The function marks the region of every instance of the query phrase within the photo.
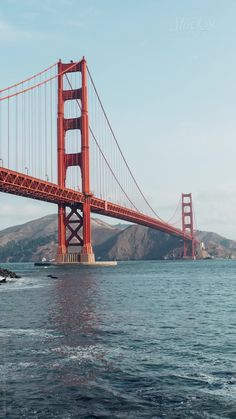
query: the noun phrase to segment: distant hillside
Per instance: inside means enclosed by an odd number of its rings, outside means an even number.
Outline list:
[[[174,259],[182,257],[183,249],[181,240],[164,233],[141,226],[120,224],[116,225],[111,225],[98,219],[92,219],[92,241],[97,260],[111,260],[166,259]],[[38,261],[45,257],[52,260],[55,257],[57,249],[57,215],[53,214],[24,224],[16,226],[0,231],[0,262],[13,262]],[[204,243],[205,248],[201,253],[201,257],[236,258],[236,241],[229,240],[214,233],[198,231],[196,235],[199,241]]]
[[[55,257],[57,250],[57,215],[53,214],[45,217],[12,227],[0,231],[0,262],[13,262],[37,261],[46,256],[48,260]],[[116,235],[121,231],[121,227],[112,226],[98,219],[92,219],[92,241],[94,246],[98,245]]]
[[[115,260],[130,260],[148,259],[152,260],[159,259],[175,259],[182,258],[183,254],[183,245],[181,240],[177,238],[156,230],[137,225],[132,225],[127,228],[118,234],[112,237],[100,245],[96,245],[96,255],[102,259]],[[201,258],[236,258],[236,241],[230,240],[212,232],[196,231],[196,237],[199,242],[197,249],[198,256]]]
[[[211,255],[218,258],[236,258],[236,241],[225,238],[215,233],[211,232],[202,231],[198,231],[197,236],[198,240],[204,242],[207,252]]]
[[[124,260],[155,259],[161,259],[172,252],[177,248],[182,247],[182,242],[178,239],[167,234],[145,227],[137,225],[132,225],[115,235],[100,245],[95,246],[96,256],[102,259],[115,260]]]

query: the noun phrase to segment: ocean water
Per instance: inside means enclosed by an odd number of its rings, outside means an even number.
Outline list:
[[[81,268],[63,268],[59,267],[37,268],[30,264],[4,265],[19,273],[23,277],[0,286],[0,418],[9,418],[156,418],[236,418],[236,261],[210,261],[162,261],[120,262],[117,267]],[[51,274],[58,277],[54,279],[47,277]]]

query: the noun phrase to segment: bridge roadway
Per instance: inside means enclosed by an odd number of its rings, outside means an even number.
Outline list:
[[[75,205],[81,207],[85,199],[84,195],[81,192],[66,188],[62,188],[55,184],[14,171],[1,167],[0,168],[0,192],[3,192],[57,204],[64,204],[70,206]],[[91,212],[124,220],[133,223],[149,227],[169,234],[185,240],[192,240],[192,236],[184,234],[181,230],[176,228],[171,225],[156,218],[151,217],[144,214],[110,202],[103,200],[92,195],[90,196]]]

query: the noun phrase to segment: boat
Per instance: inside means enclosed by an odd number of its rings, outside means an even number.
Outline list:
[[[36,262],[35,261],[34,266],[51,266],[53,261],[55,260],[51,260],[47,261],[47,260],[44,256],[41,261],[42,262]]]
[[[47,261],[43,262],[45,261],[40,261],[42,262],[36,262],[35,261],[34,266],[50,266],[53,264],[51,262]]]

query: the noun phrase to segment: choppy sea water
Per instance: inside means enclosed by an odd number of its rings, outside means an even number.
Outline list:
[[[133,262],[119,263],[118,267],[101,268],[37,268],[30,264],[5,265],[21,274],[22,278],[0,286],[0,417],[21,418],[169,418],[236,418],[236,261],[157,261],[151,262]],[[48,274],[56,275],[58,279],[49,279]]]

